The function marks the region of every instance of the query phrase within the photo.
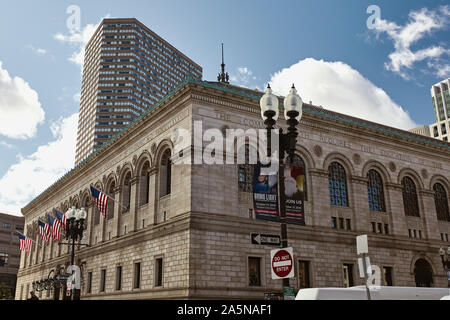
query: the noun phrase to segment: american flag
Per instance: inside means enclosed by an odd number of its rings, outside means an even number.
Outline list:
[[[93,197],[93,200],[96,204],[99,210],[106,219],[107,206],[108,204],[108,199],[109,199],[107,195],[94,188],[93,186],[90,186],[91,193]]]
[[[53,239],[60,241],[60,232],[62,224],[62,223],[60,220],[56,219],[50,215],[48,215],[49,224],[51,228]]]
[[[64,230],[66,229],[66,218],[64,214],[55,209],[55,213],[57,218],[61,223]]]
[[[49,242],[50,236],[50,226],[39,220],[38,221],[38,225],[39,233],[41,236],[41,238],[47,242]]]
[[[21,251],[30,252],[32,243],[31,239],[27,237],[22,234],[19,233],[18,235],[19,239],[19,250]]]

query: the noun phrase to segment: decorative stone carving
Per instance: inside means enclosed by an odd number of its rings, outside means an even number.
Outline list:
[[[152,142],[151,149],[152,154],[154,154],[156,152],[157,146],[155,142],[153,144]]]
[[[396,167],[395,163],[391,161],[388,166],[391,172],[395,172],[396,171]]]
[[[121,169],[120,165],[119,164],[116,169],[116,173],[119,177]]]
[[[423,178],[426,179],[428,178],[428,171],[426,169],[422,169],[421,172]]]
[[[179,132],[178,128],[174,128],[176,129],[172,130],[170,139],[174,145],[177,141],[179,136]]]
[[[314,153],[317,157],[321,157],[323,153],[322,147],[318,145],[316,145],[313,147],[313,151]]]
[[[132,161],[133,166],[136,166],[137,160],[137,155],[134,155]]]
[[[353,161],[356,165],[360,165],[362,160],[360,155],[355,153],[353,156]]]

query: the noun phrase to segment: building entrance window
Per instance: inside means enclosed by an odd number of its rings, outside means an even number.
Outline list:
[[[353,282],[353,265],[351,264],[343,264],[343,273],[344,287],[351,287],[354,285]]]
[[[415,264],[414,271],[416,286],[419,287],[432,287],[433,283],[433,276],[432,269],[430,265],[426,260],[422,259],[418,259]]]
[[[310,278],[310,262],[308,261],[303,261],[299,260],[298,263],[298,269],[299,287],[300,289],[305,288],[309,288],[311,287]]]

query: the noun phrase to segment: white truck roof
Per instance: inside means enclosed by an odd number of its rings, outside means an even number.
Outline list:
[[[374,286],[369,288],[372,301],[373,300],[438,300],[446,296],[450,295],[450,288],[435,288],[413,287],[408,287]],[[296,300],[367,300],[367,295],[365,286],[355,286],[357,287],[341,288],[316,288],[300,289],[297,294]]]

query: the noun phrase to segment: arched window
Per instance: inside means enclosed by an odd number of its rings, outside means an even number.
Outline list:
[[[252,184],[253,182],[253,176],[254,164],[256,164],[256,149],[252,147],[245,143],[245,148],[241,147],[237,152],[238,170],[238,190],[242,192],[252,192],[253,188]]]
[[[111,182],[108,189],[107,190],[107,195],[113,199],[108,199],[107,211],[107,215],[106,217],[107,219],[111,219],[114,217],[114,213],[115,201],[114,202],[115,194],[115,183],[116,182],[112,181]]]
[[[329,183],[330,203],[331,205],[342,206],[348,206],[347,184],[346,181],[346,174],[345,170],[343,166],[337,162],[333,162],[329,165],[328,170]]]
[[[161,160],[160,169],[160,197],[162,197],[171,193],[171,167],[172,165],[170,157],[171,157],[171,153],[170,149],[167,149],[162,156]]]
[[[385,204],[384,195],[383,182],[380,174],[376,170],[370,169],[367,175],[368,179],[367,187],[368,191],[368,195],[369,207],[371,211],[379,211],[384,212],[386,211]]]
[[[403,190],[402,189],[403,196],[403,200],[405,215],[410,216],[414,216],[418,217],[420,216],[419,211],[418,201],[415,183],[414,183],[412,179],[408,177],[404,177],[401,182]]]
[[[450,215],[449,211],[447,194],[443,185],[439,183],[435,183],[433,187],[434,193],[434,197],[437,215],[438,220],[445,221],[450,221]]]
[[[150,173],[149,171],[150,167],[150,163],[146,162],[143,166],[140,172],[139,187],[139,205],[143,205],[148,203],[149,201],[149,195],[150,177]]]
[[[129,212],[130,207],[131,191],[131,172],[127,172],[124,179],[122,187],[122,206],[123,204],[122,211],[123,213],[128,212]]]

